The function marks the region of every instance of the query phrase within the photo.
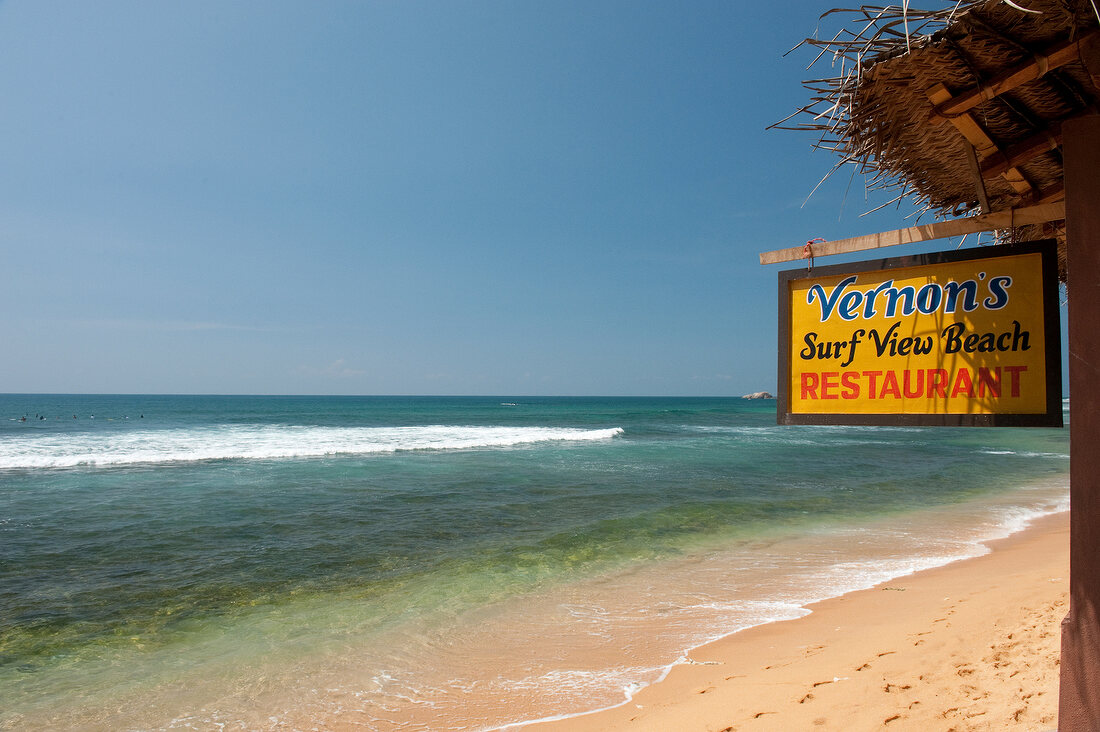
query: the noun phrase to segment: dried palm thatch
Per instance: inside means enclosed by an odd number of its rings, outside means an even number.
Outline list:
[[[907,6],[865,6],[851,10],[832,10],[822,16],[823,22],[844,21],[840,30],[829,39],[811,38],[800,43],[818,51],[811,68],[829,60],[833,75],[803,83],[811,93],[810,103],[773,127],[814,131],[819,136],[816,146],[839,154],[838,168],[851,164],[868,177],[868,186],[914,200],[921,212],[945,218],[1000,211],[1063,199],[1060,125],[1068,118],[1097,111],[1100,88],[1100,0],[958,0],[930,10]],[[1004,233],[1006,238],[1064,237],[1064,221]]]

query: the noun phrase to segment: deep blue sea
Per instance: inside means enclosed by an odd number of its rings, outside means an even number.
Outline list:
[[[1068,508],[1068,429],[889,428],[776,426],[774,401],[725,398],[331,397],[0,395],[0,729],[271,729],[347,727],[370,729],[485,729],[612,705],[659,678],[697,645],[752,625],[806,614],[805,604],[985,551],[981,542],[1007,535],[1036,517]]]

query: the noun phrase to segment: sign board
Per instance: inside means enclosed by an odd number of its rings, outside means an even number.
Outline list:
[[[779,335],[778,422],[784,424],[1062,426],[1060,337],[1056,245],[1052,240],[779,272]]]

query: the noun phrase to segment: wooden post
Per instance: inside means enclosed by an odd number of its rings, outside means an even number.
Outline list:
[[[1070,559],[1070,609],[1062,624],[1059,711],[1059,732],[1081,732],[1097,730],[1100,723],[1100,448],[1100,264],[1100,116],[1093,115],[1066,122],[1063,127],[1068,269],[1068,318],[1069,338],[1071,518]]]

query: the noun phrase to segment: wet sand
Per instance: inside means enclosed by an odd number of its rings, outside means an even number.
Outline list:
[[[582,716],[524,727],[538,732],[630,730],[722,731],[745,730],[949,730],[1054,729],[1057,724],[1057,705],[1060,622],[1068,610],[1068,512],[1045,517],[1011,538],[990,543],[991,554],[900,578],[878,586],[812,605],[810,616],[749,629],[692,651],[689,663],[675,667],[664,680],[642,690],[623,706]]]

